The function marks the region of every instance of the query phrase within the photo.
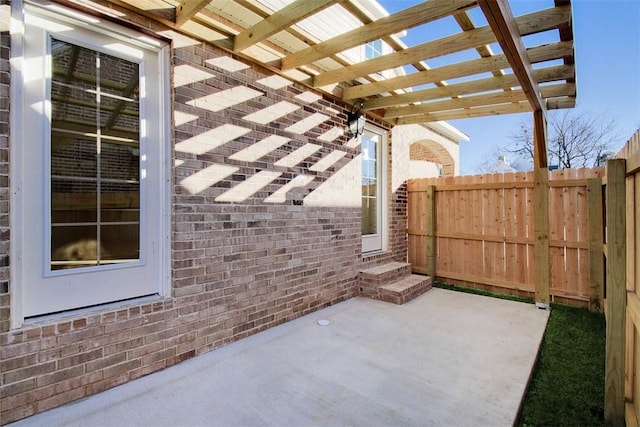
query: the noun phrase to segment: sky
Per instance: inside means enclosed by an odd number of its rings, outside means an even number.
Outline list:
[[[616,120],[620,143],[613,148],[616,153],[640,126],[640,0],[572,0],[574,41],[577,81],[577,101],[573,113],[593,117],[602,116]],[[510,136],[517,132],[521,124],[530,124],[533,120],[531,112],[498,116],[450,121],[449,123],[470,137],[470,142],[462,142],[460,148],[460,174],[478,173],[480,164],[496,155],[497,147],[508,145],[511,141]],[[553,7],[553,0],[509,0],[514,16]],[[378,0],[391,14],[415,4],[418,0]],[[402,40],[410,46],[420,42],[420,32],[430,28],[426,26],[409,31]],[[557,32],[547,41],[544,34],[531,42],[535,45],[558,40]],[[476,26],[487,25],[480,13],[471,13]],[[428,60],[431,67],[442,65]],[[499,47],[491,45],[494,52],[499,52]],[[461,56],[456,61],[472,58]],[[438,37],[448,35],[444,30]],[[434,31],[439,31],[436,24]]]

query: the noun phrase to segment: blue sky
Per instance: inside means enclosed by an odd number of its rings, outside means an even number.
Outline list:
[[[574,113],[609,117],[617,120],[620,143],[616,150],[640,127],[640,0],[572,0],[573,23],[577,77],[577,103]],[[480,163],[494,154],[497,146],[503,146],[509,143],[511,135],[517,131],[521,123],[530,123],[533,114],[527,113],[472,119],[457,120],[449,122],[469,136],[471,141],[462,143],[460,148],[461,174],[476,173]],[[510,0],[514,15],[518,16],[529,12],[553,7],[553,0]],[[418,0],[378,0],[391,13],[414,5]],[[410,31],[403,41],[408,45],[419,43],[420,35],[414,34],[425,30],[418,28]],[[474,10],[472,17],[476,26],[487,25]],[[447,36],[443,21],[442,29],[436,28],[428,31],[444,31],[436,37]],[[544,34],[532,44],[545,43]],[[493,52],[499,52],[499,46],[492,46]],[[430,60],[429,65],[436,66],[441,65]],[[556,35],[547,41],[558,41]]]

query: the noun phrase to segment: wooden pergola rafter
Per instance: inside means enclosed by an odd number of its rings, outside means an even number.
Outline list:
[[[569,0],[555,0],[553,7],[514,17],[507,0],[425,0],[393,14],[385,15],[353,0],[293,0],[278,9],[272,4],[283,4],[269,0],[116,0],[112,2],[199,39],[216,45],[236,55],[261,64],[273,71],[350,104],[364,103],[364,110],[394,125],[535,111],[542,122],[537,124],[536,164],[545,168],[544,122],[546,110],[574,107],[576,94],[571,5]],[[437,39],[428,39],[407,47],[397,35],[419,26],[427,28],[432,21],[450,17],[458,24],[459,32]],[[366,44],[380,39],[390,51],[372,59],[354,58],[353,52]],[[475,51],[476,58],[430,68],[426,61],[464,51]],[[556,40],[547,44],[527,47],[523,38],[529,35],[556,31]],[[337,30],[334,21],[347,17],[357,24]],[[475,26],[473,10],[482,12],[488,25]],[[491,45],[499,45],[501,52],[493,53]],[[426,36],[429,31],[419,31]]]

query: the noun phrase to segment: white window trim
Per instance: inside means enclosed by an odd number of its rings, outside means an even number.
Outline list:
[[[115,38],[119,38],[128,43],[156,51],[161,65],[159,79],[164,90],[158,95],[159,109],[162,115],[167,118],[158,129],[161,143],[159,166],[159,180],[157,184],[160,199],[154,209],[159,217],[158,243],[157,252],[160,282],[157,289],[160,297],[170,296],[171,286],[170,249],[171,205],[171,150],[170,137],[171,133],[169,79],[169,46],[139,33],[98,18],[86,15],[65,7],[52,3],[27,1],[28,7],[38,8],[39,13],[50,14],[59,20],[68,22],[80,27]],[[25,214],[24,205],[23,179],[28,170],[23,164],[25,154],[23,148],[24,96],[23,83],[24,58],[25,4],[20,0],[13,0],[11,4],[11,52],[10,63],[12,83],[10,89],[11,102],[10,115],[10,228],[11,232],[10,257],[11,280],[10,285],[10,312],[12,329],[20,328],[24,322],[24,278],[22,272],[28,262],[23,258],[24,244],[28,230],[23,220]]]

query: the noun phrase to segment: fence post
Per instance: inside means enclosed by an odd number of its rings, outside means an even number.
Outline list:
[[[546,143],[546,119],[543,111],[534,111],[534,192],[533,196],[534,202],[534,247],[535,269],[535,303],[540,308],[549,308],[550,296],[550,270],[549,237],[549,174],[547,162]]]
[[[426,190],[426,227],[426,267],[428,276],[435,278],[436,239],[435,234],[435,186],[429,185]]]
[[[589,273],[590,280],[589,287],[589,311],[602,312],[603,308],[604,292],[604,268],[603,245],[603,232],[604,228],[603,219],[603,215],[602,184],[600,178],[592,178],[587,180],[587,211],[589,246],[589,258],[590,262]]]
[[[606,272],[607,296],[605,391],[604,413],[606,425],[625,425],[625,371],[626,295],[626,194],[625,181],[626,163],[623,158],[607,161],[606,211],[607,247],[607,267]]]

